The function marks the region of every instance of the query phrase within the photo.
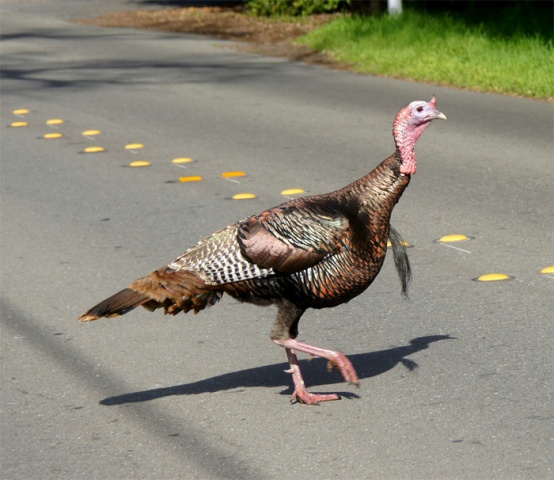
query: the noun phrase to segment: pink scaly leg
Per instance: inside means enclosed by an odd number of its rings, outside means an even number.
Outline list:
[[[336,366],[346,381],[358,385],[359,382],[357,374],[351,363],[345,355],[339,352],[324,349],[299,342],[291,338],[283,340],[279,339],[273,339],[274,343],[283,347],[286,349],[288,359],[291,367],[288,373],[292,373],[295,386],[295,390],[292,397],[293,401],[297,399],[308,404],[316,404],[322,401],[337,400],[341,397],[335,394],[320,395],[307,392],[296,357],[295,350],[304,352],[319,357],[326,358],[329,362],[330,366]]]
[[[313,394],[308,392],[303,379],[294,350],[286,348],[286,351],[290,366],[290,369],[285,371],[287,373],[292,373],[295,388],[290,400],[292,404],[296,401],[310,405],[316,405],[324,401],[341,400],[340,396],[336,394]]]

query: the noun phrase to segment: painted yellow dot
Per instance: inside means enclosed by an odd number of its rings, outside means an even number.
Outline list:
[[[48,139],[54,139],[61,138],[63,135],[60,133],[48,133],[43,135],[43,138]]]
[[[198,182],[203,180],[204,179],[200,176],[185,176],[179,178],[179,182],[183,183],[194,182]]]
[[[281,191],[281,195],[286,196],[302,194],[306,192],[302,189],[300,188],[290,188],[292,189],[288,189]]]
[[[24,115],[30,113],[30,110],[26,109],[16,109],[15,111],[14,109],[12,113],[16,115]]]
[[[87,153],[97,153],[104,152],[105,150],[105,148],[100,146],[92,146],[84,149],[84,152]]]
[[[132,144],[127,144],[125,147],[126,150],[138,150],[144,148],[144,145],[139,143],[136,143]]]
[[[27,122],[20,121],[18,122],[13,122],[9,125],[12,127],[17,128],[21,127],[25,127],[29,125]]]
[[[97,136],[101,134],[101,131],[97,130],[86,130],[82,132],[82,135],[88,137],[93,137]]]
[[[180,157],[182,158],[176,158],[172,160],[172,163],[175,164],[179,164],[190,163],[193,161],[192,158],[184,157]]]
[[[151,164],[150,162],[142,160],[138,160],[140,161],[134,161],[129,164],[130,167],[143,167],[150,166]]]
[[[437,240],[435,241],[445,243],[458,242],[462,242],[467,241],[471,239],[471,237],[461,234],[450,234],[452,235],[447,235],[443,236]]]
[[[59,125],[64,123],[64,120],[62,119],[50,119],[46,121],[46,124],[52,126]]]
[[[408,248],[413,246],[408,242],[404,241],[401,241],[401,244],[406,247]],[[392,244],[390,240],[387,243],[387,247],[392,247]]]
[[[554,274],[554,266],[548,266],[550,267],[546,267],[541,270],[541,274]]]
[[[231,197],[234,200],[241,200],[252,199],[256,198],[256,195],[251,193],[239,193],[241,194],[236,194]]]
[[[488,274],[482,275],[474,279],[475,281],[484,282],[492,282],[499,281],[512,280],[514,277],[499,273],[490,273],[492,274]]]
[[[224,172],[220,175],[224,178],[228,178],[241,177],[246,176],[246,173],[241,171],[227,171],[229,172]]]

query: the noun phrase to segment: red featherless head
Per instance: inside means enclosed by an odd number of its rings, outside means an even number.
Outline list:
[[[446,120],[446,116],[435,108],[436,102],[434,95],[429,102],[421,101],[414,101],[400,111],[396,118],[393,128],[393,134],[397,147],[400,151],[402,158],[402,163],[400,169],[401,174],[411,175],[416,172],[416,160],[414,148],[416,142],[430,122],[435,119],[442,119]]]

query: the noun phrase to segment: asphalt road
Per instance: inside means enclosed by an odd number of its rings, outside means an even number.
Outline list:
[[[265,479],[319,478],[434,479],[544,479],[552,476],[552,359],[553,277],[539,272],[553,263],[553,109],[551,104],[370,77],[240,53],[225,42],[193,36],[80,26],[66,19],[122,7],[128,2],[41,1],[1,3],[2,37],[1,188],[2,478]],[[170,318],[140,310],[120,318],[79,325],[75,318],[86,309],[139,277],[169,262],[202,237],[238,219],[285,200],[280,191],[297,186],[310,194],[333,190],[361,176],[392,152],[391,124],[398,110],[413,99],[429,99],[433,93],[449,121],[433,123],[418,144],[418,171],[393,214],[393,223],[410,243],[414,281],[409,302],[403,302],[390,258],[371,289],[344,307],[306,313],[300,325],[301,340],[347,353],[361,376],[360,389],[345,384],[319,360],[301,362],[311,391],[342,393],[344,400],[313,407],[289,404],[291,377],[285,373],[285,353],[267,338],[275,312],[226,300],[201,314]],[[471,241],[447,246],[433,241],[453,232],[473,236]],[[471,279],[495,271],[515,277],[510,281],[485,283]],[[220,178],[228,170],[248,173],[236,182]],[[233,201],[230,196],[254,192],[256,200]],[[203,182],[181,183],[180,176],[202,175]],[[133,160],[150,160],[150,168],[128,167]],[[171,160],[190,156],[195,162],[176,167]],[[82,154],[88,146],[103,146],[105,153]],[[126,151],[130,143],[142,143],[145,148]],[[62,138],[44,139],[45,133],[62,133]],[[92,128],[103,132],[85,137],[81,133]],[[47,126],[49,119],[64,119],[64,124]],[[14,121],[27,121],[27,127],[9,127]],[[17,117],[15,109],[31,110]]]

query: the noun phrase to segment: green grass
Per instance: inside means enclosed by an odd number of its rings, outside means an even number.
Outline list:
[[[445,14],[435,15],[413,11],[405,11],[402,15],[373,17],[341,17],[297,40],[316,50],[328,52],[338,60],[350,64],[355,70],[366,73],[459,87],[468,89],[554,100],[554,51],[552,38],[544,35],[514,31],[510,34],[496,31],[482,24],[472,24]]]

